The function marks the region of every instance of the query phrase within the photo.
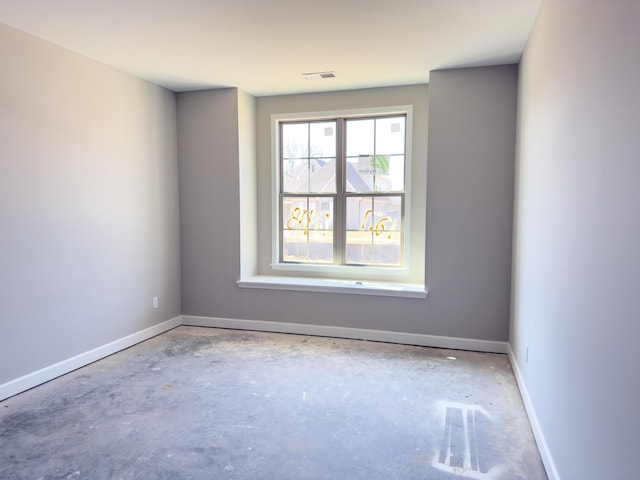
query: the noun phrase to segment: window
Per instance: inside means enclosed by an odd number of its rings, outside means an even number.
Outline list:
[[[352,95],[346,92],[261,98],[257,103],[256,163],[257,199],[255,206],[255,231],[250,221],[245,224],[243,238],[255,239],[255,255],[248,249],[242,251],[241,277],[236,284],[242,288],[415,298],[427,298],[425,279],[426,161],[427,99],[426,90],[419,85],[358,92]],[[319,111],[318,105],[345,104],[349,110]],[[248,187],[254,181],[251,175],[243,175]],[[372,104],[371,108],[360,108],[362,101]],[[243,202],[249,217],[251,202]]]
[[[325,266],[346,268],[363,267],[392,270],[403,269],[406,265],[408,230],[407,218],[409,157],[411,108],[405,107],[380,113],[345,113],[332,116],[302,116],[277,119],[275,126],[277,138],[275,187],[277,199],[277,233],[275,237],[274,264],[284,269],[295,266],[305,266],[312,270]]]

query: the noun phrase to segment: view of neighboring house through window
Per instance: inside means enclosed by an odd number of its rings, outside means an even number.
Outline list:
[[[406,142],[406,115],[336,118],[319,120],[279,122],[279,154],[280,262],[287,263],[381,266],[388,267],[402,267],[404,259],[403,239],[404,231]]]

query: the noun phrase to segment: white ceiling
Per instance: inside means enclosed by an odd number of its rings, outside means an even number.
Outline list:
[[[518,61],[542,0],[54,0],[0,0],[0,21],[74,51],[176,91],[225,87],[237,87],[255,96],[421,83],[428,82],[428,71],[436,69],[513,63]],[[300,74],[328,70],[336,71],[336,79],[306,80]]]

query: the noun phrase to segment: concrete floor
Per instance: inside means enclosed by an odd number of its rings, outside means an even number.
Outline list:
[[[368,479],[476,479],[537,480],[546,478],[507,356],[360,341],[180,326],[174,330],[0,403],[0,479]]]

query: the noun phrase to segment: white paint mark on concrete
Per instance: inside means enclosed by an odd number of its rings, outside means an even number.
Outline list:
[[[271,396],[270,394],[266,394],[252,393],[252,395],[266,398],[270,398]]]
[[[483,430],[486,426],[481,421],[483,416],[487,422],[493,422],[491,416],[481,406],[454,402],[438,402],[437,406],[445,425],[445,429],[439,452],[435,454],[432,464],[435,468],[461,477],[482,480],[496,480],[501,477],[504,472],[504,466],[495,464],[490,466],[486,464],[487,459],[478,440],[478,435],[487,435]]]
[[[232,425],[232,427],[239,428],[244,428],[251,429],[256,427],[249,425]]]

